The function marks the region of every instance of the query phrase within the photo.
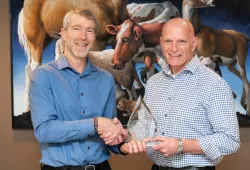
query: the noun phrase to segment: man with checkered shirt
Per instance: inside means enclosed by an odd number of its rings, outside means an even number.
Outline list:
[[[199,63],[198,57],[194,53],[198,39],[194,35],[194,29],[190,22],[180,18],[176,18],[169,21],[164,25],[162,33],[161,42],[162,51],[168,64],[165,69],[152,77],[148,82],[144,98],[145,102],[149,107],[157,123],[157,131],[153,140],[160,142],[152,147],[146,147],[145,140],[141,141],[132,141],[121,146],[120,150],[125,153],[134,153],[147,151],[147,156],[155,163],[153,168],[159,170],[214,170],[216,165],[222,160],[223,156],[237,151],[240,146],[239,128],[231,89],[225,81],[214,72]],[[138,129],[140,129],[140,121],[142,128],[143,120],[139,118]]]

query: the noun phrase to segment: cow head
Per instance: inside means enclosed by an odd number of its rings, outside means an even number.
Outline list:
[[[114,55],[111,62],[112,67],[116,69],[122,69],[125,67],[125,63],[129,61],[133,58],[133,56],[137,54],[142,43],[141,37],[143,32],[141,27],[137,25],[134,21],[128,19],[124,21],[121,25],[117,26],[113,25],[107,25],[106,28],[107,32],[111,34],[112,35],[116,35],[116,39],[117,43],[115,47],[114,54]]]

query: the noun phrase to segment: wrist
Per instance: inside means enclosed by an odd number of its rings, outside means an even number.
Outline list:
[[[183,145],[183,141],[182,138],[177,138],[178,144],[177,150],[176,154],[182,154],[184,151]]]
[[[98,132],[98,117],[94,117],[94,126],[95,132]]]

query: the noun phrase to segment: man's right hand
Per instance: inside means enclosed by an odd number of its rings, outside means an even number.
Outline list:
[[[100,137],[104,139],[105,143],[105,144],[110,145],[116,145],[122,142],[125,137],[127,136],[127,132],[123,127],[120,122],[117,118],[111,119],[102,117],[98,117],[98,132],[100,135]]]

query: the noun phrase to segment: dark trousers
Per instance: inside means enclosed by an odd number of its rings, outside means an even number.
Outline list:
[[[110,165],[108,161],[105,161],[102,163],[94,165],[82,166],[70,166],[54,167],[46,165],[41,165],[41,170],[111,170],[111,169]]]
[[[180,168],[165,167],[163,167],[159,166],[155,164],[154,163],[151,169],[152,170],[215,170],[215,169],[214,165],[213,167],[206,166],[208,167],[196,167],[192,166]]]

